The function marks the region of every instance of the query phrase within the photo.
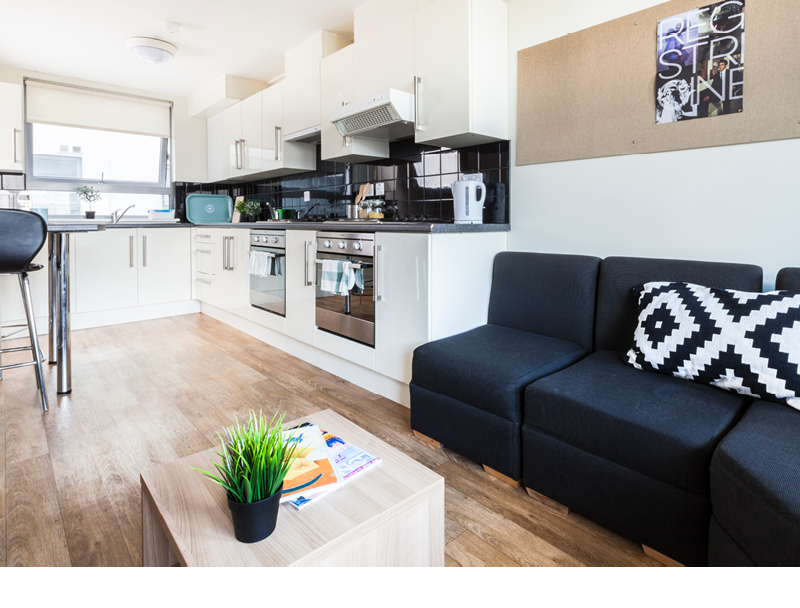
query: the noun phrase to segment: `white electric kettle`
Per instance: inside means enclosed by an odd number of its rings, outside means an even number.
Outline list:
[[[452,189],[454,200],[454,217],[455,223],[470,224],[479,224],[483,223],[483,208],[486,196],[486,188],[482,182],[470,180],[463,180],[452,182]],[[481,190],[481,197],[478,199],[477,191]]]

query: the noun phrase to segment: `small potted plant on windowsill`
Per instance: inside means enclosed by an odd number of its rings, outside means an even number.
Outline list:
[[[296,457],[298,442],[284,435],[282,428],[284,415],[270,419],[251,411],[249,421],[243,426],[237,422],[235,426],[224,430],[224,437],[219,433],[222,449],[216,453],[221,459],[221,464],[213,463],[221,476],[194,468],[226,489],[228,505],[231,511],[235,537],[242,543],[255,543],[271,535],[276,526],[284,479]]]
[[[92,187],[84,185],[79,187],[75,190],[80,200],[86,203],[89,209],[84,212],[87,219],[94,219],[96,212],[91,209],[93,203],[99,201],[101,197],[101,193]]]
[[[236,208],[239,212],[241,216],[241,222],[256,222],[262,211],[262,205],[259,201],[247,200],[246,199],[236,203]]]

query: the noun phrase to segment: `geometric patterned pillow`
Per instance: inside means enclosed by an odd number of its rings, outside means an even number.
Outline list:
[[[778,291],[766,293],[752,293],[704,287],[687,283],[653,282],[644,285],[639,298],[639,318],[632,345],[627,355],[628,363],[638,369],[658,372],[704,383],[755,397],[779,401],[800,410],[800,291]]]

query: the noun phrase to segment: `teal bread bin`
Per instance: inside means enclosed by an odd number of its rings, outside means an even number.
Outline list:
[[[233,202],[230,196],[224,195],[200,194],[189,194],[186,199],[186,213],[188,221],[195,224],[220,223],[230,223],[232,220]]]

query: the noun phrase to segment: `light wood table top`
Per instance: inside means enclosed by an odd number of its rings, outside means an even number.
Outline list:
[[[191,467],[212,470],[218,449],[208,450],[146,471],[141,474],[143,505],[143,561],[145,565],[225,566],[374,565],[444,565],[444,481],[442,477],[330,410],[326,410],[286,425],[310,422],[381,458],[382,463],[300,511],[287,504],[281,505],[275,532],[262,542],[247,544],[236,541],[224,490]]]

